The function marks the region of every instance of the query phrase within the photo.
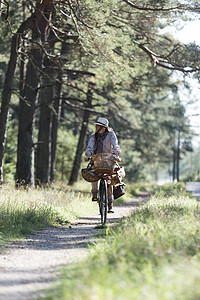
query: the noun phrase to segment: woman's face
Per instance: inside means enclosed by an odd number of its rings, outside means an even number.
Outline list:
[[[98,125],[96,125],[96,133],[102,133],[107,129],[105,127]]]

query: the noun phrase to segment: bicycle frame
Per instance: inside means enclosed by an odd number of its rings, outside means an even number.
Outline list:
[[[99,187],[99,207],[101,218],[101,224],[104,225],[105,225],[107,219],[108,203],[108,188],[110,177],[109,175],[103,174],[100,180]]]

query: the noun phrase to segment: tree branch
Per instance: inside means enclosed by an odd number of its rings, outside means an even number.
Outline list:
[[[74,74],[79,75],[77,74],[83,75],[94,76],[95,78],[95,73],[89,72],[90,71],[79,70],[67,69],[65,68],[63,69],[66,73],[74,75],[72,74],[76,75]]]
[[[85,26],[88,28],[93,29],[93,27],[87,24],[81,19],[78,17],[71,4],[71,1],[69,0],[67,0],[69,6],[71,11],[79,22],[80,22]]]
[[[141,49],[148,55],[150,59],[152,64],[155,67],[157,65],[170,70],[176,70],[180,71],[184,73],[190,73],[195,72],[200,70],[200,67],[193,68],[189,66],[183,67],[185,66],[176,65],[176,64],[171,62],[165,58],[164,58],[153,52],[147,47],[142,44],[141,44],[136,41],[134,41],[138,46]],[[169,55],[168,56],[169,58]]]
[[[132,7],[138,10],[152,11],[156,12],[154,11],[169,11],[174,10],[181,9],[185,8],[185,6],[180,4],[180,5],[174,7],[168,8],[161,7],[159,8],[154,8],[146,6],[141,6],[143,7],[135,5],[132,1],[128,0],[121,0],[126,3]]]

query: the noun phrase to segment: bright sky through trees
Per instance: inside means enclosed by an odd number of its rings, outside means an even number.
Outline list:
[[[195,138],[194,139],[194,145],[197,145],[200,141],[200,85],[197,81],[193,79],[188,77],[188,81],[191,87],[191,92],[190,92],[185,89],[183,89],[180,93],[180,97],[183,102],[186,106],[187,114],[189,116],[192,127],[197,134],[198,132],[199,136]],[[200,37],[199,32],[200,24],[200,20],[194,19],[196,20],[185,22],[187,23],[177,23],[176,26],[165,28],[164,32],[168,32],[172,34],[175,38],[181,42],[186,43],[195,43],[200,46]],[[189,100],[195,103],[191,104],[187,104]]]
[[[188,109],[187,110],[189,117],[190,115],[191,125],[192,125],[194,130],[200,135],[200,96],[200,84],[199,84],[195,81],[190,79],[189,81],[192,87],[191,99],[192,97],[196,98],[196,101],[193,105],[189,105]],[[181,31],[177,32],[177,36],[182,42],[187,43],[195,42],[196,44],[200,45],[200,37],[199,32],[200,24],[200,20],[196,20],[194,21],[188,22],[188,23]],[[198,136],[198,137],[194,139],[194,144],[195,146],[197,142],[200,143],[200,136]]]
[[[175,30],[174,34],[173,32],[174,37],[181,41],[181,42],[188,43],[194,42],[199,45],[200,45],[200,37],[199,32],[200,24],[200,20],[196,20],[188,22],[187,23],[181,30]]]

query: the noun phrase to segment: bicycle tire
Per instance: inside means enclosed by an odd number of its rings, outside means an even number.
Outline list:
[[[99,190],[100,192],[99,203],[99,207],[101,218],[101,224],[104,225],[106,223],[107,217],[108,199],[107,188],[107,183],[106,179],[101,179],[100,184]]]

